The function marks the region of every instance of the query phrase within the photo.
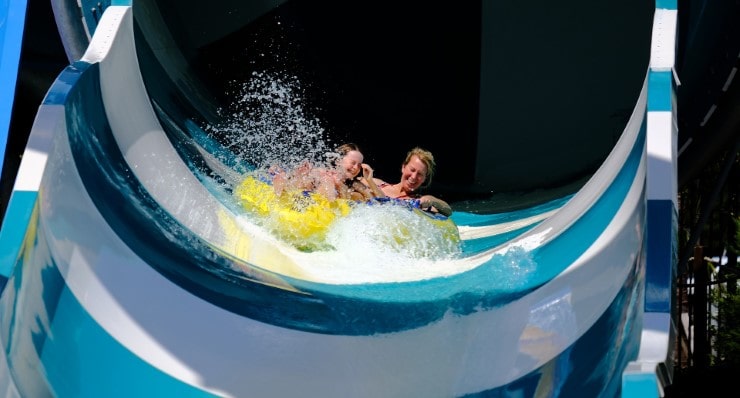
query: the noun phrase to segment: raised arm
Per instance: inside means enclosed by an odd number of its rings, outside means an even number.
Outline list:
[[[383,192],[377,185],[375,179],[373,175],[374,170],[367,164],[363,163],[362,166],[363,182],[370,190],[375,197],[381,198],[385,198],[387,196]]]

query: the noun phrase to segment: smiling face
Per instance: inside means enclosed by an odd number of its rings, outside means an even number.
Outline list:
[[[414,192],[424,183],[427,177],[428,170],[427,165],[414,154],[406,164],[402,166],[401,173],[402,173],[401,178],[402,190],[408,192]]]
[[[362,153],[355,150],[351,150],[340,160],[339,164],[340,168],[345,174],[346,178],[354,178],[361,172],[362,168],[362,164],[364,157]]]

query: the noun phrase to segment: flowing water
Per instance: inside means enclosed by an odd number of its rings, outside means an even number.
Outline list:
[[[515,245],[471,262],[466,262],[459,238],[450,236],[449,229],[435,227],[430,218],[397,206],[375,204],[371,205],[352,205],[349,213],[336,218],[326,230],[322,246],[307,245],[297,254],[307,273],[323,280],[345,283],[391,280],[411,280],[430,275],[450,275],[484,262],[500,269],[500,276],[495,283],[510,286],[522,283],[535,268],[524,245]],[[204,126],[205,130],[229,149],[240,160],[250,165],[251,170],[247,175],[264,175],[268,167],[275,165],[289,170],[306,161],[318,167],[330,167],[334,147],[338,145],[328,137],[326,123],[313,116],[311,110],[304,107],[301,85],[297,78],[266,73],[253,73],[249,82],[234,82],[233,101],[228,110],[222,110],[225,122],[216,126]],[[271,209],[266,216],[245,210],[239,217],[239,222],[248,224],[252,229],[256,224],[267,233],[281,238],[273,217],[279,209]],[[285,244],[300,247],[293,242],[283,240]]]

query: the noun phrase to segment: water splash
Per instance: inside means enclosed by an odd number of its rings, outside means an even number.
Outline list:
[[[233,83],[234,90],[228,95],[235,100],[228,108],[221,111],[224,122],[217,125],[205,126],[204,130],[224,145],[242,161],[252,166],[254,170],[248,175],[256,175],[265,182],[265,169],[276,165],[289,170],[306,161],[317,167],[330,167],[335,155],[332,143],[322,121],[312,116],[313,112],[305,107],[304,91],[298,77],[265,71],[253,73],[247,82]],[[430,261],[451,258],[460,254],[460,242],[456,227],[452,221],[441,227],[428,217],[397,206],[383,206],[379,205],[369,206],[363,205],[353,206],[352,211],[336,219],[326,231],[325,243],[308,242],[309,250],[286,237],[295,234],[275,232],[285,225],[276,225],[273,217],[263,211],[255,212],[244,206],[248,220],[295,247],[316,253],[305,253],[320,258],[331,264],[350,263],[377,270],[379,263],[385,267],[403,267],[414,261]],[[275,214],[287,209],[273,207],[268,213]],[[233,197],[243,207],[238,194]]]
[[[450,231],[454,226],[451,222],[435,221],[428,217],[400,206],[375,204],[355,206],[348,216],[340,218],[332,225],[327,234],[327,241],[338,251],[346,251],[361,250],[364,258],[374,263],[381,262],[407,263],[411,259],[429,258],[436,259],[452,258],[461,252],[458,231]]]
[[[480,256],[466,257],[455,243],[440,232],[419,221],[418,216],[400,207],[385,208],[378,206],[370,206],[356,211],[335,224],[329,233],[328,239],[336,247],[336,251],[322,251],[304,254],[301,259],[302,271],[311,278],[327,283],[345,284],[414,281],[432,278],[453,276],[484,266],[486,278],[479,280],[480,284],[467,286],[471,290],[479,289],[481,294],[496,292],[503,295],[520,290],[535,283],[538,267],[532,251],[542,239],[539,235],[514,243],[495,252]],[[387,231],[400,231],[392,225],[409,225],[416,238],[399,245],[391,240],[393,235]]]
[[[234,92],[229,95],[235,99],[228,110],[220,110],[225,122],[218,125],[208,125],[204,129],[222,142],[237,156],[255,168],[266,168],[276,164],[289,170],[305,160],[313,164],[326,166],[332,153],[331,140],[327,136],[321,120],[311,116],[311,112],[303,107],[304,93],[300,81],[294,76],[263,72],[253,72],[251,78],[246,82],[233,82]]]

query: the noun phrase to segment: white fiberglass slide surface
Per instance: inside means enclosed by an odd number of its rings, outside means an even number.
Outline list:
[[[35,244],[26,248],[27,274],[50,272],[59,295],[4,311],[4,329],[12,318],[16,344],[4,340],[12,368],[22,355],[32,354],[46,378],[44,389],[59,395],[116,396],[155,391],[190,395],[261,396],[455,396],[502,391],[583,392],[584,369],[600,380],[593,393],[613,393],[622,375],[613,373],[636,353],[635,323],[640,314],[644,211],[644,123],[646,95],[644,86],[625,131],[601,167],[575,195],[544,209],[508,219],[456,214],[462,242],[485,242],[449,258],[410,260],[401,254],[378,259],[377,269],[358,273],[356,268],[341,269],[341,265],[369,260],[343,253],[302,252],[265,232],[218,195],[189,166],[161,125],[142,79],[136,51],[133,16],[130,7],[108,7],[82,61],[66,73],[76,74],[63,99],[66,111],[63,133],[56,136],[39,194]],[[45,338],[57,337],[39,354],[28,341],[33,317],[42,318]],[[4,305],[12,307],[12,299],[43,289],[16,275],[17,285],[3,293]],[[76,367],[60,367],[74,335],[87,337],[75,358]],[[96,365],[104,355],[125,373],[100,378]],[[588,352],[597,340],[606,352],[618,346],[618,351],[596,358]],[[20,383],[20,391],[31,391],[33,382]]]

